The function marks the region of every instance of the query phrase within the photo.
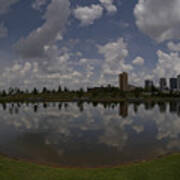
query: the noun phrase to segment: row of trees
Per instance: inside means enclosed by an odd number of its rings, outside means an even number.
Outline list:
[[[132,91],[125,92],[121,91],[120,90],[118,87],[113,87],[109,85],[105,87],[101,86],[103,87],[88,88],[87,91],[85,91],[81,88],[78,90],[71,90],[66,87],[62,88],[60,85],[57,89],[51,89],[51,90],[46,87],[44,87],[40,90],[36,88],[35,88],[31,90],[25,89],[27,90],[22,90],[19,88],[14,88],[10,87],[8,90],[4,90],[0,91],[0,96],[3,97],[7,96],[26,95],[32,95],[55,94],[62,94],[64,93],[70,95],[70,94],[74,96],[72,97],[81,97],[85,95],[92,97],[139,97],[146,94],[146,93],[150,93],[151,96],[156,96],[165,97],[170,96],[168,97],[180,96],[180,93],[169,92],[168,95],[166,92],[166,94],[162,92],[156,88],[151,88],[153,89],[149,90],[142,88],[136,88]]]
[[[66,92],[74,92],[76,91],[72,91],[67,88],[68,87],[61,88],[61,86],[59,86],[58,89],[53,89],[51,90],[45,87],[42,88],[42,90],[40,90],[36,88],[34,88],[31,90],[25,89],[27,90],[23,90],[19,88],[14,88],[10,87],[8,90],[4,90],[0,91],[0,96],[11,96],[16,95],[31,94],[35,95],[42,94],[48,94],[48,93],[50,94]],[[80,92],[78,91],[85,92],[83,91],[85,90],[81,89],[77,91]]]

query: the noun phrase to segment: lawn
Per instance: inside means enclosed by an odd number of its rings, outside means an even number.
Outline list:
[[[21,161],[12,160],[8,158],[0,156],[0,180],[157,180],[180,180],[180,154],[174,154],[176,155],[171,155],[167,157],[145,162],[113,168],[86,169],[75,169],[53,168],[49,167]]]

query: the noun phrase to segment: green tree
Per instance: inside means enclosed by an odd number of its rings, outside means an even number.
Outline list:
[[[58,88],[58,93],[61,93],[62,91],[62,89],[60,85]]]
[[[42,93],[45,94],[43,93],[47,93],[47,91],[48,91],[46,87],[43,87]]]
[[[3,90],[2,93],[2,97],[8,96],[7,95],[6,90]]]
[[[35,87],[32,92],[33,95],[37,95],[38,93],[38,91]]]
[[[66,87],[64,87],[64,92],[69,92],[68,88]]]

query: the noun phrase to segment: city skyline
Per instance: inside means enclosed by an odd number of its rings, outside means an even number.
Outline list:
[[[177,75],[177,77],[170,77],[169,79],[164,77],[162,77],[159,79],[159,83],[157,87],[159,87],[160,90],[180,90],[180,75]],[[153,80],[145,80],[144,85],[144,87],[148,89],[149,88],[153,88],[151,87],[155,86]]]
[[[180,75],[177,75],[177,77],[171,77],[168,79],[164,77],[161,77],[159,80],[159,84],[157,85],[155,85],[153,80],[149,79],[145,79],[144,82],[144,88],[148,90],[152,90],[153,87],[157,87],[160,88],[158,89],[162,91],[171,90],[180,90]],[[119,74],[119,87],[121,91],[129,91],[131,86],[133,85],[129,84],[128,80],[129,78],[129,74],[127,72],[123,72]],[[137,87],[139,87],[134,84],[134,86],[132,90],[134,90],[136,86]],[[170,81],[167,81],[168,80]]]
[[[132,75],[129,78],[130,84],[143,87],[145,79],[152,79],[157,86],[161,77],[176,77],[180,72],[180,40],[179,26],[180,22],[179,7],[178,1],[148,0],[136,0],[134,1],[120,0],[31,0],[27,1],[19,0],[2,0],[0,9],[0,88],[17,87],[25,89],[35,87],[41,88],[45,86],[49,88],[56,88],[60,84],[72,89],[78,89],[81,87],[90,87],[111,84],[117,87],[118,73],[127,72]]]

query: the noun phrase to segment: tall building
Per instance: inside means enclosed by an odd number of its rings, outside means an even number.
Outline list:
[[[177,78],[170,78],[169,82],[170,88],[170,90],[176,90],[177,88]]]
[[[177,89],[180,90],[180,75],[178,75],[177,78]]]
[[[165,90],[167,87],[167,83],[166,78],[160,78],[160,83],[159,81],[160,88],[161,90]]]
[[[145,80],[145,89],[148,90],[152,90],[152,89],[154,85],[153,86],[153,81],[151,80]]]
[[[124,72],[120,74],[119,77],[119,82],[120,90],[123,91],[128,91],[128,74],[125,72]]]

